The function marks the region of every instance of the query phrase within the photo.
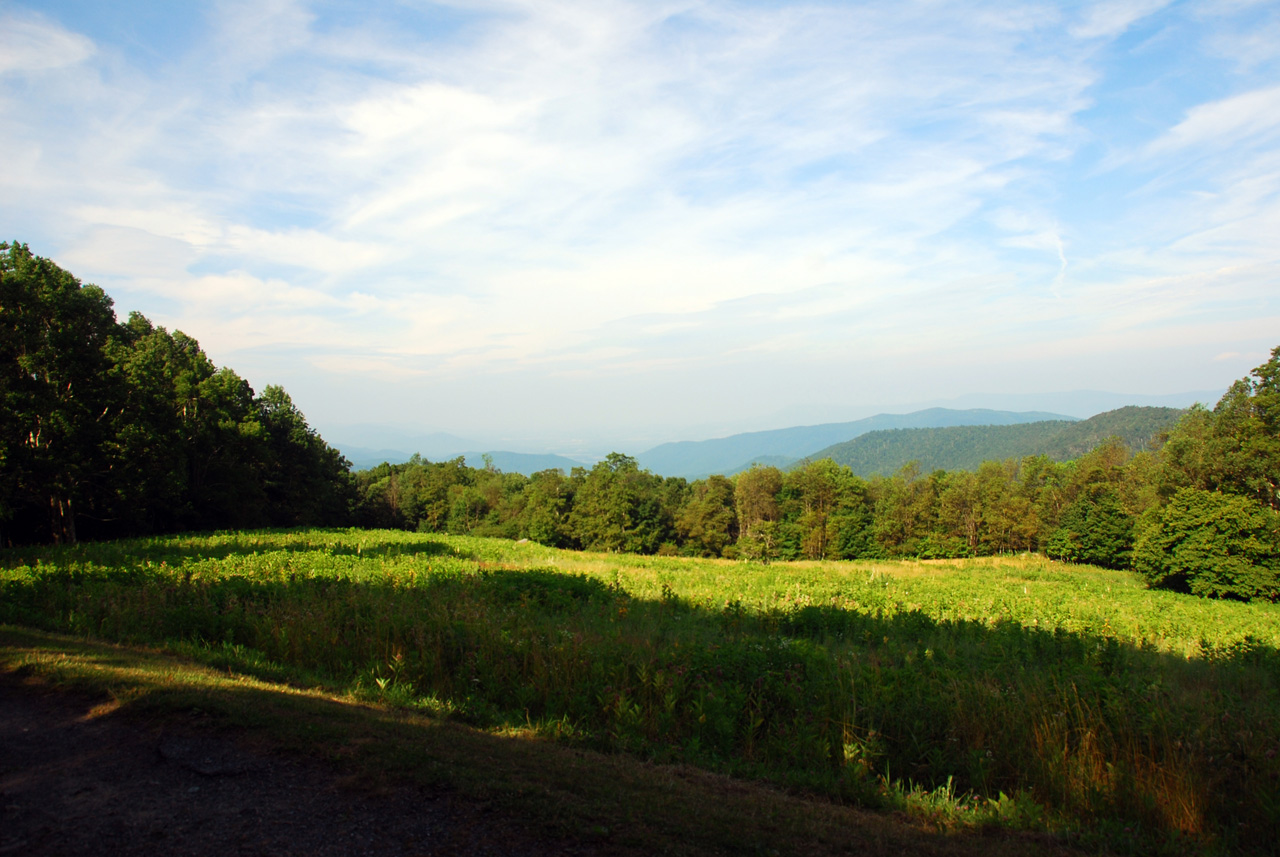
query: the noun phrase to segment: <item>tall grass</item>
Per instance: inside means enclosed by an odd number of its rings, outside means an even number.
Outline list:
[[[451,713],[479,724],[702,766],[870,805],[916,800],[955,820],[968,806],[1050,828],[1137,831],[1150,842],[1172,834],[1227,847],[1270,848],[1280,816],[1280,616],[1274,607],[1192,599],[1146,590],[1129,574],[1048,563],[1036,557],[932,563],[808,563],[769,565],[571,553],[502,541],[362,531],[311,531],[165,539],[0,554],[0,620],[136,644],[183,646],[213,663]]]

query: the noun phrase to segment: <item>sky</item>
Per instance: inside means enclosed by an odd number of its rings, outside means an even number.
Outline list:
[[[196,338],[213,360],[261,387],[281,383],[322,436],[356,440],[362,425],[446,433],[518,451],[639,452],[658,443],[942,404],[1054,403],[1049,393],[1088,390],[1150,396],[1225,389],[1280,346],[1280,3],[1242,0],[1060,2],[667,2],[240,0],[203,3],[0,0],[0,239],[17,240],[112,295],[121,318],[133,311]]]

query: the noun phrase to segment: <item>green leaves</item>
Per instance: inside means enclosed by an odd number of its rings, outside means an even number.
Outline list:
[[[191,337],[156,326],[137,312],[118,325],[110,298],[98,287],[84,284],[49,260],[34,256],[24,244],[0,244],[0,522],[4,542],[75,541],[81,535],[98,538],[172,530],[248,526],[347,523],[353,498],[346,462],[311,430],[282,388],[268,387],[261,398],[233,370],[217,368]]]
[[[123,405],[103,349],[116,328],[111,299],[95,286],[82,286],[76,278],[46,259],[34,256],[24,244],[0,244],[0,405],[0,447],[6,477],[0,485],[0,515],[11,515],[22,507],[47,509],[47,532],[55,541],[76,541],[76,507],[92,500],[105,463],[97,452],[107,433],[107,418]]]
[[[1280,516],[1246,497],[1196,489],[1182,489],[1165,508],[1147,514],[1134,548],[1134,565],[1154,586],[1176,589],[1202,596],[1276,600],[1280,597]]]
[[[1045,551],[1052,558],[1112,568],[1128,568],[1133,544],[1133,519],[1125,513],[1114,490],[1106,486],[1101,486],[1080,498],[1067,509],[1060,525],[1048,541]]]

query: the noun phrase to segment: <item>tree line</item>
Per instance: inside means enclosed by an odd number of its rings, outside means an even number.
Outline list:
[[[787,470],[760,465],[735,476],[690,480],[654,475],[615,451],[593,466],[520,475],[419,457],[358,472],[312,430],[282,388],[269,386],[259,395],[230,369],[215,367],[192,338],[155,326],[138,313],[118,323],[109,297],[19,244],[0,245],[0,385],[5,407],[0,420],[0,536],[6,543],[94,538],[185,530],[314,525],[383,527],[524,539],[563,548],[758,560],[968,557],[1037,550],[1057,559],[1139,570],[1154,584],[1210,596],[1276,600],[1280,593],[1280,348],[1212,408],[1191,408],[1157,449],[1133,453],[1116,437],[1065,463],[1040,455],[983,463],[975,470],[922,470],[912,463],[890,476],[864,479],[829,459],[806,461]]]

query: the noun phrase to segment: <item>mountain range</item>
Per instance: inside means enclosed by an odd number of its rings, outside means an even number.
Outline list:
[[[756,464],[786,468],[804,460],[831,458],[863,476],[893,473],[908,461],[917,460],[922,469],[974,469],[983,461],[1042,454],[1059,461],[1082,455],[1109,436],[1119,436],[1132,450],[1146,447],[1183,412],[1177,408],[1129,406],[1084,419],[1049,412],[932,408],[904,414],[880,414],[860,420],[741,433],[708,440],[664,443],[635,456],[640,466],[658,475],[698,479],[714,473],[732,475]],[[543,470],[590,466],[594,459],[553,454],[495,450],[482,453],[462,438],[446,434],[399,435],[368,432],[363,437],[388,441],[386,447],[334,443],[357,469],[368,469],[384,462],[402,463],[416,453],[434,462],[463,456],[470,467],[484,467],[486,455],[498,470],[528,475]]]
[[[882,414],[854,421],[744,433],[704,441],[686,441],[662,444],[636,456],[639,464],[657,475],[701,478],[713,473],[732,475],[758,463],[783,467],[833,445],[845,442],[872,431],[889,429],[1008,425],[1048,421],[1075,422],[1075,417],[1043,412],[1016,412],[981,409],[956,410],[941,408],[932,408],[905,414]]]

